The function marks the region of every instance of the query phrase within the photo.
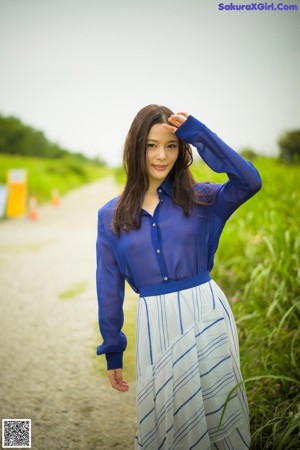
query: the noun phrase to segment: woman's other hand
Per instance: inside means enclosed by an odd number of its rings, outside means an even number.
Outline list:
[[[125,392],[129,390],[129,386],[127,382],[123,379],[122,370],[121,368],[117,369],[108,370],[107,373],[109,379],[112,387],[117,390],[123,392]]]
[[[169,117],[168,120],[169,121],[171,125],[166,124],[162,124],[163,127],[167,130],[173,132],[171,133],[175,133],[178,128],[186,121],[189,116],[190,115],[185,112],[181,112],[174,114]]]

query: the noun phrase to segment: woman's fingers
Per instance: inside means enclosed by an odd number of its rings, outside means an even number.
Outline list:
[[[129,387],[128,383],[123,379],[122,370],[123,369],[114,369],[112,370],[108,370],[107,373],[109,379],[112,387],[117,390],[123,392],[124,392],[128,391]]]
[[[173,126],[163,123],[162,126],[164,128],[168,131],[169,131],[174,134],[176,132],[177,128],[178,127]]]
[[[172,132],[174,134],[181,125],[186,121],[189,116],[190,115],[184,112],[179,112],[181,113],[173,114],[168,118],[169,123],[170,121],[170,125],[168,124],[162,124],[163,128],[164,128],[168,131]]]
[[[179,127],[187,120],[188,116],[188,114],[186,113],[176,113],[178,114],[174,114],[169,117],[168,120],[173,126],[178,128]]]
[[[187,119],[189,116],[189,114],[185,112],[178,112],[177,115],[179,115],[183,116]]]

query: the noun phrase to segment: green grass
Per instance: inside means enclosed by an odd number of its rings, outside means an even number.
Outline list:
[[[84,280],[73,284],[70,288],[65,291],[61,292],[59,295],[59,299],[64,300],[68,299],[72,299],[76,297],[85,291],[87,287],[87,282],[88,281]]]
[[[69,156],[58,159],[54,159],[38,158],[22,156],[16,156],[0,154],[0,183],[6,183],[8,170],[22,168],[27,170],[28,178],[28,191],[29,195],[34,195],[39,203],[50,201],[53,189],[58,189],[61,196],[70,190],[80,186],[81,185],[98,179],[108,174],[112,170],[104,166],[97,165],[87,161],[82,161],[73,156]]]
[[[247,382],[246,387],[249,401],[252,436],[252,448],[256,450],[271,448],[276,450],[300,448],[299,426],[300,422],[300,384],[287,378],[300,381],[300,241],[299,228],[300,206],[300,166],[287,166],[274,159],[266,158],[259,158],[253,162],[262,176],[263,184],[262,190],[245,204],[241,206],[229,220],[222,235],[212,274],[229,297],[239,330],[242,371],[245,379],[261,376],[263,378]],[[208,179],[219,182],[223,176],[211,174],[207,177],[209,171],[199,163],[193,170],[197,179]]]
[[[240,338],[241,365],[249,402],[253,450],[271,449],[276,450],[295,450],[300,448],[299,428],[300,424],[300,239],[299,227],[300,207],[300,165],[285,165],[276,159],[260,157],[253,161],[262,176],[263,184],[261,191],[238,209],[228,221],[224,229],[216,256],[212,276],[226,293],[235,316]],[[125,314],[125,333],[129,331],[128,348],[125,353],[125,369],[132,378],[134,373],[134,352],[135,342],[132,330],[134,307],[129,307]],[[197,181],[225,182],[228,176],[222,174],[216,174],[202,163],[195,163],[191,169]],[[115,175],[121,184],[125,179],[122,169],[117,169]],[[137,300],[129,297],[124,301],[133,304]]]

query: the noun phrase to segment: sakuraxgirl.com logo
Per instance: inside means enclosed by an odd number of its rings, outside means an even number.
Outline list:
[[[282,3],[275,4],[274,2],[270,3],[266,2],[262,3],[240,4],[237,4],[231,2],[231,3],[218,3],[218,9],[222,11],[236,11],[234,10],[241,11],[241,10],[248,11],[298,11],[298,5],[294,5]]]

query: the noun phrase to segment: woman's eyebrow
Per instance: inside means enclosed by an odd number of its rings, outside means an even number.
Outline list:
[[[166,141],[169,143],[177,143],[178,142],[175,138],[174,140]],[[146,140],[154,142],[160,142],[158,140],[152,139],[150,138]]]

